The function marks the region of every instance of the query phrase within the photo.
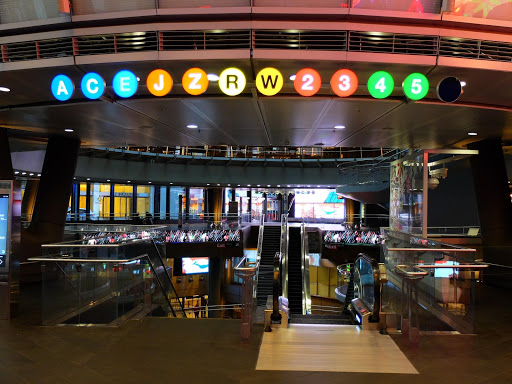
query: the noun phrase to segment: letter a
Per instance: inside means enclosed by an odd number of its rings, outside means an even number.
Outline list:
[[[59,83],[57,91],[57,95],[61,95],[59,94],[64,93],[65,95],[69,95],[69,93],[64,83],[65,82],[61,80]]]

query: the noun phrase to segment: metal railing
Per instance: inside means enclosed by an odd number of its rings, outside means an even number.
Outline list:
[[[281,218],[281,238],[280,243],[281,265],[281,276],[283,277],[282,282],[282,295],[284,298],[288,298],[288,253],[289,237],[288,214],[283,214]]]
[[[303,281],[302,282],[303,292],[302,290],[303,306],[303,314],[312,314],[312,303],[311,296],[310,277],[309,258],[308,241],[306,228],[304,220],[301,224],[301,265]]]

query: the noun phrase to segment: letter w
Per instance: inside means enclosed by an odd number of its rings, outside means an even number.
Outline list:
[[[275,89],[278,81],[278,75],[275,75],[274,80],[269,74],[266,79],[266,81],[263,75],[261,75],[261,78],[265,89],[268,88],[269,82],[271,85],[272,89]]]

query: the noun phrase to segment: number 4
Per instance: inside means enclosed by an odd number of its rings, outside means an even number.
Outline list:
[[[385,81],[385,77],[381,77],[378,81],[375,86],[375,89],[378,89],[381,93],[385,92],[387,87],[386,88]]]

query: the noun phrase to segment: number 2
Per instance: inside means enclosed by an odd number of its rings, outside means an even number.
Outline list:
[[[313,86],[314,78],[311,74],[305,74],[302,78],[303,83],[302,88],[302,90],[307,90],[312,91],[314,90]]]

